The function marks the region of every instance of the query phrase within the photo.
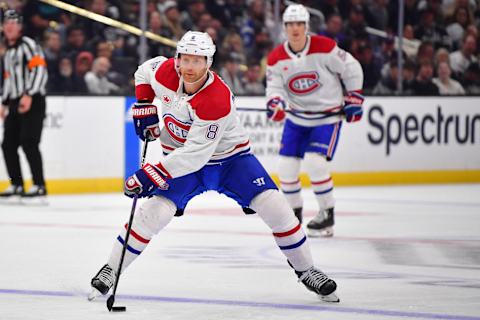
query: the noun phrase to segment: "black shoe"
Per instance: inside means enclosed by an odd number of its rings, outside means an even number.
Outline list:
[[[340,301],[334,292],[336,291],[337,286],[334,280],[331,279],[321,271],[312,267],[305,271],[301,272],[294,270],[300,282],[305,285],[307,289],[317,294],[323,301],[330,302],[338,302]]]
[[[24,192],[23,186],[17,185],[10,185],[7,189],[0,193],[0,197],[6,198],[14,196],[23,196]]]
[[[295,215],[298,219],[300,223],[301,224],[303,220],[303,213],[302,215],[303,208],[301,207],[297,208],[294,208],[293,210]]]
[[[329,237],[333,236],[334,214],[334,208],[329,208],[319,212],[307,225],[307,232],[310,237],[316,237],[320,236]]]
[[[106,263],[92,279],[91,282],[92,292],[88,299],[91,300],[95,299],[98,296],[97,292],[103,295],[107,294],[110,289],[114,284],[116,278],[116,274],[112,268]]]
[[[25,198],[44,197],[48,194],[44,185],[33,185],[29,190],[22,195]]]

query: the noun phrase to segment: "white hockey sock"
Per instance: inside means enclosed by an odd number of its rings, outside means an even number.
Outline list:
[[[311,152],[305,154],[304,166],[309,175],[311,182],[313,191],[316,197],[319,206],[319,210],[323,210],[325,209],[334,207],[335,203],[333,195],[333,182],[328,169],[328,164],[324,156],[317,153],[309,153]]]
[[[122,267],[122,272],[139,256],[149,243],[150,239],[168,224],[173,217],[176,211],[176,207],[173,202],[163,197],[154,196],[148,199],[136,210],[134,218]],[[115,242],[107,264],[117,271],[125,239],[127,223],[125,224]]]
[[[139,256],[146,247],[150,241],[150,238],[144,237],[134,230],[137,229],[133,222],[124,259],[122,266],[122,272]],[[127,224],[125,224],[115,241],[108,263],[115,271],[117,271],[124,243],[126,236],[126,232]]]
[[[278,167],[281,189],[285,197],[292,208],[299,208],[303,206],[303,200],[301,196],[301,184],[299,178],[299,174],[301,162],[300,158],[280,156]]]
[[[267,190],[255,197],[252,201],[250,205],[271,229],[273,233],[276,242],[279,247],[288,260],[297,271],[304,271],[313,266],[313,261],[305,232],[289,206],[283,195],[276,190]]]

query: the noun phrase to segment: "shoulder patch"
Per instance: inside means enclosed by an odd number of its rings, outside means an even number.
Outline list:
[[[309,50],[307,54],[320,53],[328,53],[332,51],[336,45],[336,43],[333,39],[323,36],[311,36],[311,41]]]
[[[222,81],[218,75],[212,72],[214,80],[211,84],[200,92],[191,100],[190,103],[196,114],[201,120],[216,120],[224,117],[230,113],[231,109],[231,92],[227,85]]]
[[[177,91],[179,84],[179,77],[175,69],[174,62],[174,58],[170,58],[163,63],[158,69],[155,74],[155,78],[160,84],[169,89],[173,91]]]
[[[290,57],[286,51],[284,47],[283,43],[282,43],[274,49],[268,54],[267,60],[267,64],[268,66],[272,66],[276,64],[278,62],[282,60],[286,60],[291,58]]]

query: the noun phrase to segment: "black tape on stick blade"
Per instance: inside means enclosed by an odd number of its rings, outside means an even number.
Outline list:
[[[126,306],[115,306],[113,307],[112,307],[111,311],[114,312],[125,312],[126,310]]]

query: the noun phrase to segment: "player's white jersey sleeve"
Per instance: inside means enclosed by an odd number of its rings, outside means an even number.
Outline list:
[[[168,60],[168,59],[162,56],[158,56],[147,61],[140,65],[134,75],[135,81],[135,86],[146,84],[150,85],[154,82],[155,78],[155,73],[161,64]]]
[[[232,115],[230,114],[218,119],[210,120],[204,120],[193,113],[194,120],[188,133],[186,141],[182,147],[176,149],[165,157],[161,162],[162,165],[172,178],[183,176],[200,170],[211,158],[224,134],[225,130],[228,126]]]
[[[361,90],[363,86],[363,71],[361,66],[359,62],[348,52],[347,52],[335,45],[333,49],[328,55],[328,62],[326,65],[331,72],[338,73],[347,91]]]

